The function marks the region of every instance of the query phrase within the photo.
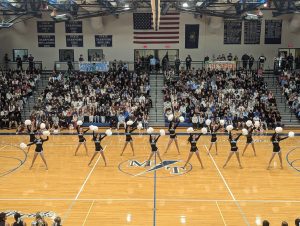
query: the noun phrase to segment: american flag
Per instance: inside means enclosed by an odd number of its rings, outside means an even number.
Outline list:
[[[175,12],[171,12],[160,16],[160,22],[158,31],[153,30],[152,23],[152,13],[133,13],[133,28],[134,30],[133,35],[134,35],[133,39],[133,43],[138,44],[170,44],[179,43],[179,28],[180,14]]]

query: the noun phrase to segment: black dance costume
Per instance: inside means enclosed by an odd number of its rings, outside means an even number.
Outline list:
[[[103,150],[103,147],[101,145],[101,141],[107,136],[106,134],[102,136],[101,134],[97,135],[96,136],[94,130],[93,132],[93,140],[95,144],[95,151],[98,152]]]
[[[211,136],[211,143],[215,143],[217,140],[217,136],[216,132],[222,127],[220,126],[218,126],[215,130],[213,126],[210,126]]]
[[[247,141],[245,142],[248,144],[252,144],[253,143],[253,139],[252,136],[254,128],[252,127],[248,129],[248,133],[246,137]]]
[[[128,130],[128,126],[129,127],[128,125],[125,130],[125,132],[126,140],[124,141],[128,142],[132,142],[133,140],[131,134],[131,133],[138,128],[135,127],[130,130]]]
[[[288,138],[288,136],[283,138],[280,138],[279,134],[275,133],[272,135],[271,141],[273,145],[273,152],[277,153],[281,151],[281,149],[279,145],[279,142],[283,140]]]
[[[87,140],[84,138],[84,134],[90,129],[88,129],[82,132],[80,132],[79,127],[78,125],[76,128],[79,140],[79,143],[83,143]]]
[[[170,139],[174,139],[178,136],[176,136],[176,131],[175,131],[178,126],[180,122],[177,122],[174,126],[174,128],[172,128],[173,123],[176,123],[171,121],[169,124],[169,129],[168,129],[170,137]]]
[[[27,132],[29,133],[30,138],[30,142],[33,142],[35,139],[35,132],[36,134],[37,130],[32,130],[29,126],[28,124],[27,128]]]
[[[34,144],[36,145],[35,152],[40,153],[43,151],[43,143],[47,141],[48,141],[49,137],[45,138],[47,139],[41,139],[43,138],[36,139],[32,142],[27,145],[28,146],[30,146]]]
[[[242,134],[240,134],[236,137],[238,138],[233,139],[230,131],[229,134],[229,140],[231,147],[231,151],[235,152],[238,151],[237,142],[240,137]]]
[[[202,133],[198,134],[195,138],[193,138],[193,134],[190,134],[190,138],[189,136],[188,141],[190,144],[191,145],[190,152],[194,152],[198,151],[197,142],[201,136],[203,134]]]
[[[151,138],[153,137],[150,135],[149,141],[151,146],[151,150],[152,152],[156,152],[158,149],[156,145],[157,142],[160,137],[160,134],[155,140]]]

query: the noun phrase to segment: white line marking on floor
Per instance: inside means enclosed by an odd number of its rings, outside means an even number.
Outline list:
[[[95,201],[93,201],[89,209],[84,221],[82,225],[84,226],[90,214],[90,213]]]
[[[217,200],[213,199],[176,199],[160,198],[156,200],[158,201],[177,202],[230,202],[236,202],[234,201],[249,203],[300,203],[300,200],[242,200],[222,199]],[[70,198],[18,198],[20,199],[14,198],[0,198],[0,201],[74,201],[74,199]],[[78,198],[76,201],[85,201],[83,202],[90,201],[134,201],[153,201],[153,199],[141,198],[93,198],[87,199],[83,198],[83,199]]]
[[[223,215],[221,210],[219,206],[217,201],[215,202],[216,204],[218,209],[221,216],[223,222],[225,226],[227,226]]]
[[[247,219],[238,202],[232,192],[227,182],[221,172],[214,159],[210,153],[209,154],[210,158],[215,166],[219,174],[225,185],[227,189],[230,194],[230,195],[239,209],[245,222],[248,226],[250,225]],[[209,151],[206,145],[205,146],[205,147],[207,151],[208,153]]]
[[[103,155],[99,154],[98,158],[91,170],[87,176],[85,180],[77,194],[74,200],[77,200],[84,188],[87,182],[94,170],[97,165],[97,164],[102,156]],[[103,149],[103,152],[106,148],[106,145]]]

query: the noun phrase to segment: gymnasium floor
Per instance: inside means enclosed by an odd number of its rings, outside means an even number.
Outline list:
[[[39,156],[32,170],[29,169],[33,154],[33,146],[26,159],[25,153],[18,147],[21,142],[28,142],[29,137],[21,135],[0,135],[0,211],[12,211],[16,210],[30,215],[38,211],[47,212],[49,216],[58,215],[64,219],[64,226],[90,225],[95,226],[110,226],[133,225],[137,226],[194,225],[228,225],[232,226],[249,225],[261,225],[262,219],[268,219],[272,225],[280,225],[281,221],[285,220],[292,226],[295,218],[300,216],[300,191],[299,187],[300,165],[300,142],[299,137],[289,138],[281,143],[284,159],[284,169],[280,169],[278,157],[275,157],[271,170],[265,170],[273,148],[269,140],[270,136],[255,137],[258,156],[254,157],[250,146],[245,155],[242,159],[243,169],[238,169],[237,159],[233,156],[226,169],[222,168],[228,154],[229,145],[226,136],[219,136],[219,155],[215,156],[214,148],[211,155],[206,155],[206,149],[209,144],[209,136],[201,137],[198,143],[205,169],[201,168],[195,155],[185,171],[181,168],[186,160],[189,150],[186,136],[178,136],[181,155],[178,155],[174,143],[163,158],[167,166],[161,167],[153,162],[151,167],[145,168],[142,164],[147,158],[149,154],[148,136],[137,135],[133,137],[136,154],[133,158],[129,145],[126,150],[124,156],[119,156],[124,144],[124,136],[114,134],[102,141],[109,166],[104,167],[103,160],[97,156],[92,166],[86,166],[94,150],[94,146],[90,135],[86,135],[89,151],[89,157],[85,155],[85,151],[82,146],[77,157],[73,155],[77,144],[77,135],[73,135],[51,135],[49,141],[44,144],[45,154],[49,168],[47,172]],[[166,147],[169,137],[165,136],[157,142],[162,154]],[[238,144],[240,150],[244,148],[245,138],[241,138]],[[289,162],[295,161],[292,168],[288,163],[286,156],[289,152]],[[27,218],[25,222],[30,223],[33,218]],[[11,217],[8,222],[13,222]],[[51,218],[46,218],[49,223]]]

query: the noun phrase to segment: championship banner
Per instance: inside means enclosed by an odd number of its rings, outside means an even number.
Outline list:
[[[191,25],[187,24],[185,26],[185,48],[188,49],[198,48],[199,38],[199,24],[195,24]]]
[[[265,44],[281,44],[282,28],[282,20],[265,20]]]
[[[242,23],[241,21],[237,21],[225,20],[224,23],[224,44],[241,44],[242,28]]]
[[[55,47],[55,35],[38,35],[38,47]]]

